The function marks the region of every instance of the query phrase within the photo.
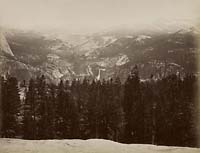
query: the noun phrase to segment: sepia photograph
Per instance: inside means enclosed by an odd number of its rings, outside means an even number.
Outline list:
[[[0,0],[0,153],[164,153],[200,153],[200,42],[200,0]]]

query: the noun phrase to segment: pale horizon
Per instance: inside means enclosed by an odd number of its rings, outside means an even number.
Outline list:
[[[44,30],[57,29],[69,31],[74,32],[81,32],[96,31],[118,26],[125,25],[128,27],[135,25],[147,25],[157,23],[161,20],[165,20],[170,22],[175,21],[177,22],[183,20],[192,24],[196,22],[199,17],[199,12],[200,0],[167,0],[163,1],[159,0],[153,0],[149,1],[145,0],[19,0],[15,1],[11,0],[0,0],[0,26],[17,28],[21,29],[32,30]]]

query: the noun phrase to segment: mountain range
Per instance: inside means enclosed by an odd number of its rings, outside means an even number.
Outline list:
[[[148,79],[152,75],[157,79],[172,73],[176,73],[184,75],[186,73],[198,73],[196,67],[198,50],[197,49],[196,38],[199,31],[198,29],[190,26],[187,27],[179,27],[175,30],[171,31],[167,28],[150,30],[140,31],[119,28],[91,34],[68,34],[65,38],[61,37],[32,31],[25,31],[13,29],[3,29],[0,34],[0,74],[5,75],[8,73],[15,76],[20,80],[28,80],[39,75],[44,74],[49,81],[57,82],[61,79],[67,79],[82,78],[87,77],[93,79],[107,79],[118,76],[124,81],[133,66],[137,65],[138,67],[141,79]]]

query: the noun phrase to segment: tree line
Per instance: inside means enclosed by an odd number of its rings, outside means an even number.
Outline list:
[[[1,78],[2,123],[1,134],[2,137],[11,137],[35,140],[36,139],[88,139],[92,138],[107,139],[119,142],[128,143],[139,143],[165,145],[186,146],[197,147],[197,129],[195,119],[198,113],[195,101],[195,92],[197,89],[197,79],[193,74],[188,74],[183,77],[173,74],[158,80],[154,80],[152,75],[148,81],[141,81],[137,68],[135,68],[130,73],[125,83],[122,83],[118,77],[112,79],[99,81],[85,79],[79,80],[65,81],[61,80],[58,84],[48,83],[43,75],[34,79],[30,79],[28,83],[24,82],[20,84],[15,77],[9,76]],[[24,97],[20,97],[20,89],[24,88]]]

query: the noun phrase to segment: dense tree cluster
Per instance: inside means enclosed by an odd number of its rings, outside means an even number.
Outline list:
[[[10,76],[1,79],[2,106],[3,116],[2,125],[3,125],[1,133],[2,137],[20,137],[26,139],[80,139],[99,138],[112,140],[125,143],[141,143],[167,145],[186,146],[197,146],[195,116],[197,116],[198,111],[195,105],[195,92],[197,89],[197,78],[192,75],[187,75],[183,78],[178,75],[171,75],[156,81],[152,75],[148,81],[141,81],[136,66],[129,75],[125,83],[122,83],[118,77],[113,79],[98,81],[85,79],[81,80],[65,81],[61,80],[58,85],[47,83],[44,76],[39,77],[30,80],[27,84],[24,82],[19,86],[16,78]],[[20,102],[19,88],[24,88],[25,95]]]

